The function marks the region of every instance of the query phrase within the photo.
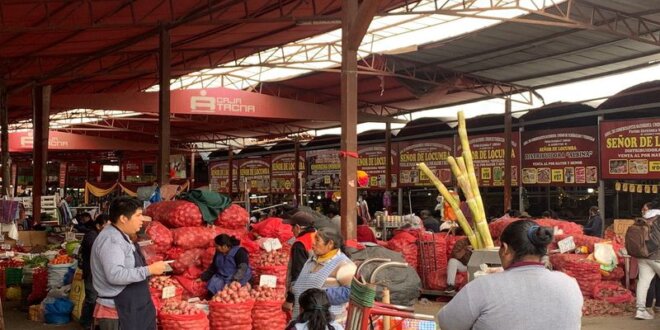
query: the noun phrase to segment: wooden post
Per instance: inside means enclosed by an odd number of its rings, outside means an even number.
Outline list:
[[[297,207],[302,205],[301,191],[300,186],[300,159],[299,161],[300,155],[300,142],[297,137],[294,142],[294,171],[295,175],[294,184],[294,196],[295,206]]]
[[[190,184],[190,188],[188,189],[192,190],[195,182],[195,160],[196,154],[194,150],[192,151],[191,152],[191,164],[190,179],[191,177]]]
[[[601,228],[600,237],[603,237],[604,232],[605,228],[608,224],[606,222],[606,216],[605,207],[606,209],[605,200],[605,183],[603,179],[602,180],[602,175],[603,169],[599,166],[600,171],[598,173],[599,177],[598,196],[598,208],[600,213],[602,224]],[[600,132],[600,128],[601,122],[604,118],[602,115],[598,117],[598,132]],[[601,145],[600,140],[597,140],[598,151],[601,155]],[[598,135],[598,139],[600,139],[600,135]]]
[[[386,287],[385,287],[382,292],[382,302],[385,304],[390,304],[391,302],[390,294],[390,290]],[[390,328],[390,316],[384,316],[383,319],[383,330],[389,330]]]
[[[46,164],[48,156],[49,130],[49,119],[51,90],[51,86],[35,86],[33,90],[33,184],[33,218],[35,223],[41,223],[41,196],[45,191],[47,171]]]
[[[8,116],[7,93],[4,83],[0,83],[0,131],[1,129],[0,138],[1,159],[2,173],[2,190],[0,191],[0,195],[9,196],[10,194],[10,185],[12,185],[10,163],[10,159],[8,139]]]
[[[169,183],[169,168],[170,146],[170,78],[171,74],[170,70],[171,58],[171,47],[169,31],[162,26],[160,33],[159,46],[159,133],[158,137],[159,141],[158,168],[158,183],[162,186]]]
[[[231,147],[229,147],[228,152],[228,193],[230,197],[231,200],[233,192],[233,180],[234,182],[233,175],[233,151]]]
[[[352,25],[357,20],[358,3],[354,0],[342,0],[342,59],[341,82],[341,150],[350,153],[357,153],[357,50],[349,47]],[[357,159],[347,155],[341,158],[341,228],[341,232],[346,240],[354,239],[356,235],[356,218],[357,184],[356,180],[357,170]]]
[[[505,212],[511,209],[511,184],[512,180],[511,175],[511,168],[512,164],[511,153],[511,131],[512,127],[511,104],[511,99],[506,97],[505,103],[505,107],[504,140],[505,149],[504,162],[505,162],[504,169],[504,185],[503,189],[504,193],[504,212]]]

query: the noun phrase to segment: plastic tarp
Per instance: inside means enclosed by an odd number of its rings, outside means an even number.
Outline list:
[[[378,284],[377,295],[377,299],[382,299],[382,290],[384,286],[390,289],[391,304],[410,306],[414,305],[419,297],[422,286],[421,280],[416,271],[409,266],[405,268],[390,266],[378,271],[377,276],[374,282]],[[366,260],[376,258],[386,258],[396,262],[406,262],[400,253],[378,246],[369,246],[364,249],[359,251],[351,251],[351,259],[358,265]],[[369,281],[373,272],[382,262],[372,262],[361,268],[361,274],[367,282]]]

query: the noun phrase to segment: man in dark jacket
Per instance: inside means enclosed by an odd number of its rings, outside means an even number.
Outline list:
[[[602,237],[602,233],[603,223],[602,219],[599,213],[599,210],[597,206],[592,206],[589,211],[590,215],[589,219],[587,223],[584,227],[584,234],[592,236]]]
[[[427,231],[430,231],[435,233],[440,232],[440,222],[432,216],[431,212],[428,210],[422,210],[420,213],[420,218],[422,219],[424,226]]]
[[[292,230],[295,237],[295,241],[291,246],[291,250],[287,278],[287,295],[284,307],[287,310],[292,310],[294,301],[294,296],[290,289],[298,278],[301,271],[304,265],[309,258],[316,231],[314,227],[314,217],[309,213],[302,211],[298,211],[283,222],[292,225]]]

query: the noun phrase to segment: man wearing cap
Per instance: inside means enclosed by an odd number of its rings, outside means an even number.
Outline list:
[[[303,267],[309,258],[316,231],[314,227],[314,219],[312,215],[303,211],[298,211],[283,221],[292,225],[292,230],[295,237],[295,241],[291,247],[287,278],[287,294],[286,301],[283,308],[288,311],[292,311],[295,298],[291,290]]]

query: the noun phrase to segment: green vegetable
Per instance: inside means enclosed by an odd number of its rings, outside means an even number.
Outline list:
[[[44,267],[48,264],[49,260],[44,256],[39,255],[34,257],[33,258],[23,257],[24,265],[25,266],[29,268]]]

